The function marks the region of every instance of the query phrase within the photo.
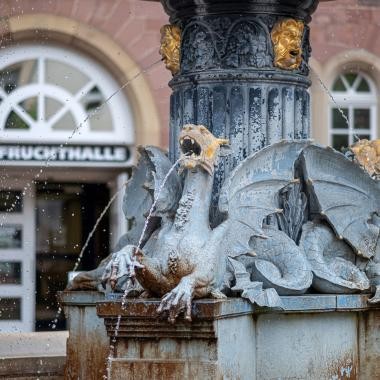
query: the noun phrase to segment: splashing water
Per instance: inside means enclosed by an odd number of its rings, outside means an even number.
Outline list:
[[[80,264],[86,249],[99,224],[112,204],[120,193],[125,187],[127,185],[128,181],[119,188],[111,198],[99,216],[94,225],[92,229],[88,235],[86,241],[82,247],[74,266],[73,271],[75,272],[78,268]],[[59,318],[63,310],[59,307],[56,314],[54,318],[51,322],[50,325],[53,330],[56,328]]]
[[[35,184],[40,178],[44,171],[49,165],[49,164],[69,143],[80,130],[87,121],[102,110],[109,101],[121,91],[131,84],[135,80],[142,75],[146,73],[150,70],[156,65],[162,61],[162,59],[159,59],[137,73],[120,87],[105,99],[103,103],[97,107],[86,116],[84,120],[75,127],[64,143],[61,143],[58,147],[57,151],[49,155],[43,164],[39,168],[38,172],[31,181],[27,182],[22,191],[22,195],[25,196],[27,191],[31,189],[32,184]],[[0,223],[0,227],[4,224],[5,220],[5,215],[1,218],[4,220]],[[10,209],[9,212],[13,212],[13,209]]]
[[[51,160],[57,156],[62,148],[66,146],[75,135],[86,122],[95,115],[102,110],[105,106],[112,98],[129,85],[135,80],[143,74],[147,73],[152,67],[161,62],[161,58],[148,66],[144,69],[135,74],[131,79],[126,82],[109,96],[107,97],[101,105],[97,107],[85,117],[85,118],[79,125],[75,127],[70,135],[67,139],[65,143],[61,144],[57,152],[50,155],[45,162],[45,168]]]
[[[77,260],[74,266],[73,271],[77,270],[81,262],[84,253],[89,243],[99,224],[106,213],[112,204],[120,193],[124,188],[127,185],[128,181],[122,185],[111,198],[96,221],[83,246],[81,250]]]
[[[187,154],[184,154],[174,163],[165,176],[159,188],[156,196],[147,216],[142,233],[141,234],[137,247],[137,249],[141,249],[142,242],[148,226],[150,220],[158,201],[160,195],[163,190],[166,183],[171,174],[175,169],[178,164],[188,155],[190,155],[190,153],[185,153]]]
[[[155,209],[161,193],[165,186],[167,181],[172,173],[175,169],[178,164],[182,161],[187,154],[185,154],[178,159],[171,167],[165,176],[158,190],[150,209],[148,214],[141,234],[135,252],[141,249],[142,243],[151,218],[153,213]],[[111,340],[107,362],[106,375],[102,377],[105,379],[110,379],[110,369],[111,361],[114,357],[115,351],[115,345],[120,327],[121,319],[122,315],[119,313],[117,320],[114,331],[114,334]],[[127,291],[133,280],[132,275],[128,280],[126,284],[126,289],[121,299],[121,309],[125,311],[127,300]],[[133,269],[130,273],[135,273]]]
[[[40,166],[38,172],[31,181],[29,181],[22,187],[22,196],[24,197],[27,193],[27,192],[32,190],[32,185],[37,183],[44,171],[49,165],[50,162],[61,152],[64,147],[66,147],[76,134],[86,122],[103,109],[108,102],[121,91],[142,75],[146,73],[157,64],[161,62],[161,59],[156,61],[137,73],[109,96],[105,99],[103,103],[90,112],[80,124],[75,127],[65,142],[59,145],[57,151],[49,156],[46,160],[43,165]],[[114,195],[104,209],[97,220],[93,228],[89,234],[81,250],[77,260],[72,271],[76,271],[80,264],[83,257],[84,252],[88,245],[100,222],[111,205],[126,184],[124,184]],[[1,218],[0,225],[1,228],[7,221],[7,215],[13,211],[17,205],[17,202],[13,202]],[[52,329],[56,328],[58,320],[63,311],[61,307],[59,307],[55,316],[50,325]]]
[[[319,76],[308,64],[309,69],[313,72],[313,73],[317,79],[323,90],[327,93],[331,100],[334,104],[340,113],[342,117],[345,121],[348,129],[349,127],[349,120],[347,116],[344,113],[342,109],[338,104],[331,92]]]
[[[60,144],[57,152],[48,157],[43,166],[40,167],[39,171],[32,181],[27,183],[22,191],[22,195],[25,196],[27,190],[31,189],[31,185],[36,182],[43,172],[43,169],[48,167],[50,161],[55,158],[58,153],[64,148],[86,122],[103,108],[112,98],[140,76],[148,71],[162,60],[161,59],[154,62],[146,68],[140,71],[109,96],[104,102],[93,111],[89,113],[83,121],[77,126],[74,129],[68,138],[65,143]],[[87,247],[99,224],[110,207],[117,197],[127,184],[127,181],[111,198],[96,221],[94,226],[90,232],[79,254],[72,271],[76,271],[81,263],[84,253]],[[62,313],[63,309],[59,306],[56,314],[50,325],[53,330],[57,327],[58,320]],[[5,215],[4,213],[2,222],[0,222],[0,228],[5,221]],[[10,206],[15,208],[16,204]],[[12,211],[12,207],[11,209],[8,211]]]

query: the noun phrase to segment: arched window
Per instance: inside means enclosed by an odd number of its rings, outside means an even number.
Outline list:
[[[330,117],[329,140],[330,145],[339,150],[352,144],[359,139],[372,139],[376,138],[376,128],[377,108],[376,89],[374,84],[370,78],[363,73],[355,72],[350,72],[338,76],[332,86],[332,95],[335,101],[331,103]]]
[[[0,64],[0,129],[1,141],[62,143],[67,141],[105,144],[109,143],[132,144],[134,140],[133,122],[129,106],[122,92],[118,92],[119,86],[110,74],[94,61],[83,55],[65,48],[49,45],[23,45],[3,49]],[[106,99],[106,104],[101,106]]]

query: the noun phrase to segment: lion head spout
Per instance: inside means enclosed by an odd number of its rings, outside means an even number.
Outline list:
[[[159,52],[163,58],[163,60],[167,69],[170,70],[173,75],[177,74],[179,72],[180,64],[180,55],[181,33],[180,28],[174,25],[165,25],[160,28],[161,36],[161,44]]]
[[[271,34],[274,50],[275,57],[274,60],[274,65],[279,68],[289,70],[298,69],[302,62],[302,40],[304,29],[304,22],[293,19],[285,19],[278,22],[273,28]]]

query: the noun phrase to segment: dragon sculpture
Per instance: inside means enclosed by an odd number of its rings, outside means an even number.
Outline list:
[[[380,302],[380,247],[378,243],[380,231],[380,186],[361,167],[338,152],[301,140],[280,142],[265,148],[242,161],[230,174],[222,186],[218,206],[223,222],[211,229],[209,214],[211,202],[214,169],[220,156],[228,153],[227,140],[214,137],[205,126],[186,125],[180,133],[181,157],[179,171],[171,170],[172,164],[162,150],[152,147],[140,148],[141,158],[126,189],[124,211],[133,228],[121,239],[117,252],[105,259],[98,269],[80,275],[69,284],[70,289],[97,287],[104,282],[133,296],[162,297],[158,312],[167,313],[169,321],[174,321],[182,311],[186,319],[191,320],[191,303],[194,298],[221,297],[240,295],[261,306],[281,307],[281,295],[293,295],[305,293],[311,286],[318,292],[350,293],[369,290],[372,285],[376,293],[371,302]],[[153,212],[147,217],[151,208]]]

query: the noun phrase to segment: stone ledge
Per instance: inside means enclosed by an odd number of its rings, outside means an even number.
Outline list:
[[[94,306],[97,302],[105,300],[105,294],[101,292],[95,291],[62,291],[57,293],[58,302],[67,305],[67,306],[72,305],[90,305]]]
[[[239,315],[269,313],[309,313],[322,312],[345,311],[362,311],[366,310],[379,309],[380,305],[372,305],[367,302],[371,295],[366,294],[350,295],[332,295],[310,294],[311,295],[293,296],[282,296],[281,299],[285,309],[271,309],[256,306],[241,298],[229,298],[220,300],[210,299],[202,299],[193,301],[192,314],[194,321],[211,320],[221,319],[235,317]],[[117,316],[121,315],[123,317],[143,319],[160,318],[156,311],[160,301],[159,299],[127,299],[126,307],[123,311],[120,301],[122,296],[121,294],[108,294],[105,301],[97,303],[97,310],[98,316],[104,318]]]
[[[167,338],[196,339],[215,339],[215,331],[213,323],[210,321],[198,321],[188,322],[179,317],[175,324],[168,323],[167,319],[162,320],[158,320],[155,318],[149,319],[133,318],[129,317],[127,318],[121,318],[117,335],[118,338],[126,337],[131,338],[150,338],[163,339]],[[109,337],[114,337],[118,319],[117,317],[105,317],[105,326]]]
[[[368,294],[346,295],[332,295],[312,294],[314,295],[292,296],[281,296],[284,306],[284,310],[280,310],[275,312],[286,313],[300,312],[309,313],[317,312],[350,311],[361,311],[380,308],[380,305],[372,305],[368,303],[368,299],[372,296]],[[267,309],[260,309],[255,312],[273,312],[273,310]]]
[[[254,307],[248,302],[241,298],[228,298],[226,299],[202,299],[194,301],[192,305],[192,314],[194,321],[199,321],[212,320],[233,317],[240,315],[250,314],[254,311]],[[160,299],[127,299],[126,308],[122,309],[120,300],[122,295],[112,295],[110,300],[97,303],[97,313],[99,317],[106,318],[120,315],[123,317],[135,317],[141,319],[146,318],[150,319],[152,318],[161,319],[157,313],[157,308],[160,302]]]
[[[56,331],[52,332],[12,333],[0,333],[0,359],[12,359],[20,357],[24,358],[39,357],[64,357],[66,354],[66,341],[68,337],[68,331]]]
[[[37,379],[63,380],[66,356],[45,356],[43,357],[27,357],[5,358],[0,358],[0,379],[5,379],[9,380],[16,379],[28,379],[39,378]]]
[[[331,312],[356,312],[379,308],[380,306],[370,306],[367,302],[369,295],[320,295],[286,296],[281,297],[284,306],[283,310],[256,307],[242,298],[212,299],[194,300],[192,307],[192,323],[186,322],[181,315],[174,324],[168,323],[166,315],[159,316],[156,311],[161,300],[155,299],[128,299],[125,308],[121,308],[121,294],[109,294],[106,301],[97,303],[97,316],[103,318],[108,337],[139,339],[201,339],[212,340],[217,338],[217,321],[223,321],[247,315],[257,316],[266,314],[270,315],[299,314],[313,314]],[[116,327],[119,322],[119,327],[116,333]]]
[[[181,315],[174,324],[169,323],[165,315],[161,316],[157,314],[157,308],[160,302],[158,299],[127,299],[126,308],[122,309],[119,295],[111,295],[112,301],[100,302],[97,305],[97,316],[104,319],[108,336],[113,337],[117,334],[117,338],[160,339],[165,339],[169,338],[178,339],[201,339],[212,340],[216,339],[217,334],[215,321],[220,320],[225,320],[253,314],[253,306],[248,302],[240,298],[232,298],[220,300],[210,299],[203,299],[194,301],[192,305],[192,322],[185,321]],[[120,318],[120,325],[116,334],[116,327]]]

